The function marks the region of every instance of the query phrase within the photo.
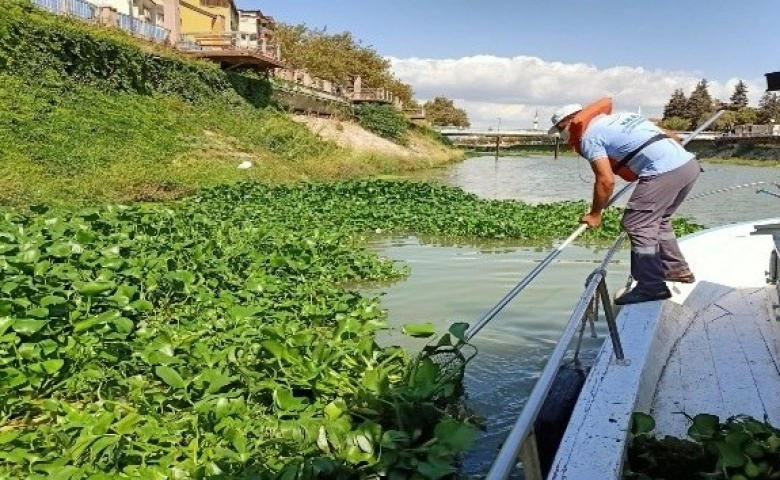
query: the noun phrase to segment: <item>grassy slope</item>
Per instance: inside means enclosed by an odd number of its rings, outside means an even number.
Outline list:
[[[351,178],[376,174],[392,174],[452,161],[460,155],[456,150],[440,150],[434,158],[407,158],[369,152],[357,153],[322,140],[281,112],[268,108],[259,108],[233,90],[212,95],[208,98],[188,102],[174,95],[110,91],[94,86],[83,86],[71,79],[49,74],[43,81],[16,74],[12,68],[4,70],[0,64],[0,179],[5,187],[0,192],[0,204],[8,205],[94,203],[109,201],[150,201],[176,198],[192,193],[202,187],[248,179],[273,182],[319,179]],[[82,29],[89,34],[91,28],[71,22],[66,28]],[[247,159],[255,165],[242,171],[236,166]],[[39,21],[31,14],[31,22]]]

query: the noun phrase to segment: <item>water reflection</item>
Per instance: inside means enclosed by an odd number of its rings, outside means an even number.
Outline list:
[[[604,248],[573,245],[568,248],[472,340],[480,352],[469,365],[466,376],[468,403],[475,413],[485,418],[487,430],[464,460],[463,474],[484,474],[523,405],[584,288],[584,282],[606,253]],[[366,293],[382,296],[382,306],[388,310],[392,330],[380,337],[380,343],[400,344],[412,349],[420,348],[425,341],[404,336],[399,332],[402,324],[431,321],[441,333],[453,322],[475,323],[551,251],[551,245],[525,245],[509,241],[493,242],[431,237],[420,238],[406,236],[389,239],[374,239],[370,246],[380,254],[404,263],[412,269],[408,279],[389,286],[377,286]],[[483,198],[517,199],[531,203],[589,199],[592,189],[590,168],[581,158],[525,157],[473,158],[450,168],[416,175],[416,179],[429,179],[460,187]],[[756,195],[757,186],[710,195],[683,204],[678,213],[706,226],[713,226],[759,218],[776,217],[780,211],[780,200],[767,195]],[[691,196],[756,181],[780,182],[780,169],[707,164]],[[624,249],[616,254],[608,269],[607,282],[611,293],[622,286],[628,274],[628,252]],[[592,357],[597,351],[607,331],[603,321],[597,323],[597,340],[585,335],[583,347]],[[617,205],[624,205],[628,194]]]

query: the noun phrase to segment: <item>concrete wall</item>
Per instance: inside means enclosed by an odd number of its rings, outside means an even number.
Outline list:
[[[178,0],[163,0],[163,11],[164,17],[162,26],[170,31],[170,41],[175,44],[179,40],[181,20],[180,17],[180,8]]]
[[[214,13],[210,12],[213,9],[197,7],[193,8],[189,2],[180,2],[179,14],[180,16],[180,34],[193,33],[222,33],[224,30],[224,21],[214,17]]]

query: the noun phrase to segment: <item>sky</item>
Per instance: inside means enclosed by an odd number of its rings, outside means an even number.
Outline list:
[[[333,33],[346,31],[390,61],[395,76],[413,87],[415,98],[422,102],[440,95],[452,99],[457,107],[465,109],[474,127],[532,128],[535,117],[540,128],[548,128],[553,110],[566,103],[587,103],[603,95],[613,95],[616,110],[638,110],[647,117],[660,117],[672,93],[680,87],[688,96],[698,81],[707,79],[711,96],[727,102],[740,78],[747,84],[750,104],[756,106],[766,87],[764,74],[780,70],[780,0],[552,0],[531,2],[523,0],[236,0],[240,9],[259,9],[281,22],[325,29]]]

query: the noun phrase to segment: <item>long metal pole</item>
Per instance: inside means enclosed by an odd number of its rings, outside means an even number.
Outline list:
[[[529,284],[571,243],[588,228],[586,224],[581,224],[567,239],[555,249],[548,254],[546,258],[521,280],[493,307],[478,321],[465,332],[465,336],[467,340],[475,335],[493,318],[521,291]],[[628,191],[632,184],[627,184],[610,199],[607,206],[611,205],[624,194]]]
[[[570,244],[587,229],[587,225],[581,224],[565,241],[549,254],[545,259],[523,278],[493,307],[480,319],[466,330],[465,337],[467,340],[471,338],[475,335],[491,320],[521,291],[529,284]],[[723,114],[726,110],[720,110],[701,125],[681,142],[683,146],[690,142],[692,139],[703,131]],[[609,207],[626,192],[634,183],[628,183],[610,199],[606,206]]]

